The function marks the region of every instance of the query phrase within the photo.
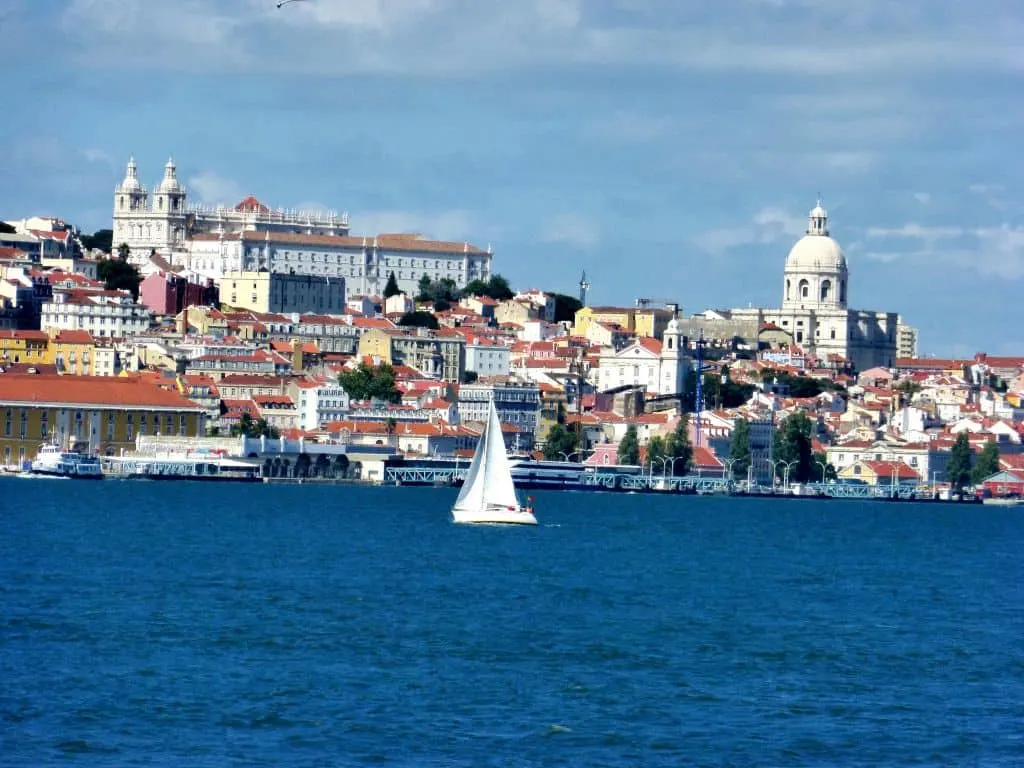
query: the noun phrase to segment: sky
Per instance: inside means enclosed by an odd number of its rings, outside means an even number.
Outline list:
[[[1018,0],[499,0],[297,0],[277,9],[275,0],[5,0],[0,7],[0,80],[9,110],[0,125],[0,219],[53,214],[87,231],[111,226],[113,191],[133,155],[143,183],[155,186],[170,155],[194,202],[234,204],[251,193],[273,207],[313,207],[349,211],[353,235],[400,231],[494,247],[494,268],[517,286],[575,293],[583,269],[591,285],[589,303],[630,305],[639,297],[679,301],[687,314],[713,308],[780,305],[784,262],[819,194],[849,262],[851,308],[896,312],[919,329],[922,355],[1024,354],[1024,207],[1021,138],[1024,127],[1024,5]]]

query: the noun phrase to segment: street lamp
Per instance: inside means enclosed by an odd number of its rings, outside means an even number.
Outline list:
[[[576,450],[568,453],[561,451],[556,452],[563,457],[564,457],[564,461],[568,462],[570,461],[570,457],[574,456],[583,452],[582,450]]]
[[[821,467],[821,481],[823,484],[827,482],[827,465],[823,462],[819,460],[815,459],[816,464]]]
[[[728,480],[730,484],[733,482],[733,465],[739,460],[736,458],[728,458],[723,461],[727,465],[728,476]]]
[[[674,460],[667,457],[656,456],[654,460],[661,461],[663,470],[662,473],[662,479],[664,483],[666,476],[667,468],[670,461],[672,461],[674,466]]]

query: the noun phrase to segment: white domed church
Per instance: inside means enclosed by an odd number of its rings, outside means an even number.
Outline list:
[[[753,310],[760,315],[759,320],[776,325],[788,334],[796,345],[824,361],[833,355],[847,359],[860,372],[876,366],[891,367],[895,364],[898,314],[892,313],[849,309],[847,301],[850,287],[847,260],[838,242],[830,236],[827,211],[819,203],[810,211],[807,231],[791,249],[785,263],[782,291],[782,306],[778,309]],[[734,316],[747,315],[751,310],[734,310]]]

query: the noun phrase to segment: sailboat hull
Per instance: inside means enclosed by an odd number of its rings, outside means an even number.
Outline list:
[[[529,525],[537,525],[537,521],[534,515],[530,512],[520,509],[495,508],[485,509],[462,509],[456,508],[452,510],[453,522],[467,524]]]

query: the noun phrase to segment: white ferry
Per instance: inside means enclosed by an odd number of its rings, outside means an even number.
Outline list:
[[[62,450],[60,446],[53,444],[44,444],[40,449],[35,459],[31,461],[27,469],[27,475],[33,476],[60,477],[78,479],[103,479],[103,474],[99,458],[73,450]]]

